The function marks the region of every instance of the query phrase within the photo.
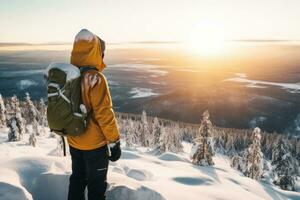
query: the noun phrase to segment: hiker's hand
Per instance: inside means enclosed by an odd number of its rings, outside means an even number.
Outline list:
[[[120,143],[119,139],[117,142],[109,144],[109,149],[110,153],[109,158],[110,161],[114,162],[120,159],[121,155],[121,150]]]

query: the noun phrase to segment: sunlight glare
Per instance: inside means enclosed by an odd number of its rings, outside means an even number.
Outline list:
[[[219,55],[225,53],[226,48],[225,33],[224,29],[219,25],[215,24],[211,22],[205,22],[207,23],[202,23],[198,24],[191,29],[185,42],[186,46],[187,49],[193,54],[199,55],[202,56],[210,56]]]

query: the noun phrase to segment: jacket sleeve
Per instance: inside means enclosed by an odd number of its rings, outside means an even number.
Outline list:
[[[94,113],[94,117],[101,129],[104,135],[108,141],[112,143],[117,141],[120,137],[119,131],[117,123],[114,112],[112,108],[112,102],[107,81],[103,74],[99,73],[96,75],[99,75],[97,79],[96,84],[91,88],[90,93],[90,100],[92,108]]]

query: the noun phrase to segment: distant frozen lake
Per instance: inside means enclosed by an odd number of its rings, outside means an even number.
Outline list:
[[[287,90],[291,93],[300,93],[300,83],[284,83],[272,82],[257,80],[251,80],[246,78],[247,76],[246,74],[240,73],[236,73],[236,75],[237,77],[224,80],[226,81],[230,81],[244,83],[248,84],[246,86],[246,87],[261,88],[268,88],[265,86],[273,86],[280,87]]]

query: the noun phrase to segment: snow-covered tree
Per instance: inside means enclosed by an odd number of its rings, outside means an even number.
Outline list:
[[[225,135],[225,139],[224,141],[225,145],[225,149],[226,153],[230,156],[235,155],[237,152],[235,148],[234,141],[234,136],[228,133]]]
[[[39,112],[33,103],[29,94],[30,93],[25,93],[26,96],[25,97],[24,113],[26,121],[27,124],[31,124],[35,120],[37,121],[39,116]]]
[[[184,125],[182,129],[181,127],[182,139],[182,140],[188,142],[188,143],[192,143],[192,142],[194,139],[194,137],[196,134],[194,130],[194,128],[185,126]]]
[[[243,170],[243,166],[244,166],[242,157],[238,155],[236,155],[232,157],[230,161],[230,163],[231,167],[237,170],[241,171]]]
[[[142,114],[141,119],[141,123],[139,131],[140,133],[140,141],[142,146],[145,147],[149,147],[149,139],[151,136],[149,135],[151,135],[148,122],[147,120],[147,116],[145,111],[143,111]]]
[[[25,107],[26,119],[27,123],[32,125],[32,127],[30,131],[30,137],[36,140],[36,135],[40,135],[40,133],[38,129],[38,116],[40,115],[38,111],[31,100],[29,93],[26,93],[25,102]],[[31,143],[30,141],[29,143]]]
[[[166,152],[167,151],[175,153],[178,153],[182,151],[183,149],[181,142],[181,140],[179,126],[178,124],[174,124],[168,127],[161,127],[161,133],[159,141],[159,145],[158,148],[160,153]]]
[[[136,132],[135,128],[134,123],[131,119],[127,120],[126,119],[124,130],[125,128],[125,138],[126,146],[128,147],[132,147],[133,145],[137,143],[137,139]]]
[[[150,147],[151,145],[153,148],[157,148],[159,146],[159,142],[161,133],[161,126],[157,117],[155,117],[153,121],[152,128],[152,139]]]
[[[214,148],[216,152],[223,154],[225,154],[226,150],[225,149],[225,144],[224,135],[225,135],[224,131],[220,131],[220,132],[216,138],[215,139]]]
[[[8,121],[8,124],[7,124],[10,130],[8,134],[8,140],[11,141],[17,141],[21,139],[23,134],[25,131],[24,122],[22,117],[21,114],[20,104],[18,99],[15,95],[11,98],[10,105],[11,109],[10,118]]]
[[[245,151],[243,155],[243,157],[244,165],[242,170],[245,176],[249,177],[256,180],[260,180],[263,172],[263,154],[261,151],[261,132],[260,134],[261,130],[257,127],[256,127],[253,132],[252,143]]]
[[[296,163],[296,161],[292,156],[290,152],[290,148],[285,140],[281,138],[273,151],[272,158],[272,162],[273,170],[275,178],[274,183],[275,184],[281,187],[282,189],[287,190],[294,190],[295,188],[295,179],[297,175],[297,171],[298,167]]]
[[[16,117],[11,117],[8,121],[8,126],[9,130],[8,137],[8,141],[19,141],[20,139],[20,129],[19,129],[17,121],[18,121]]]
[[[0,127],[5,127],[6,125],[6,109],[1,93],[0,95]]]
[[[46,130],[45,130],[48,125],[47,120],[47,108],[43,99],[43,98],[40,99],[39,110],[40,117],[39,119],[39,123],[41,126],[41,131],[39,131],[43,134],[41,135],[45,134]]]
[[[37,139],[36,140],[36,135],[33,133],[31,133],[29,137],[29,145],[34,146],[32,147],[36,147]]]
[[[209,112],[205,111],[202,116],[202,119],[198,133],[193,145],[191,152],[191,155],[192,163],[196,165],[206,166],[207,165],[214,165],[214,163],[212,159],[212,157],[214,154],[212,138],[212,124],[210,120],[209,119]]]

